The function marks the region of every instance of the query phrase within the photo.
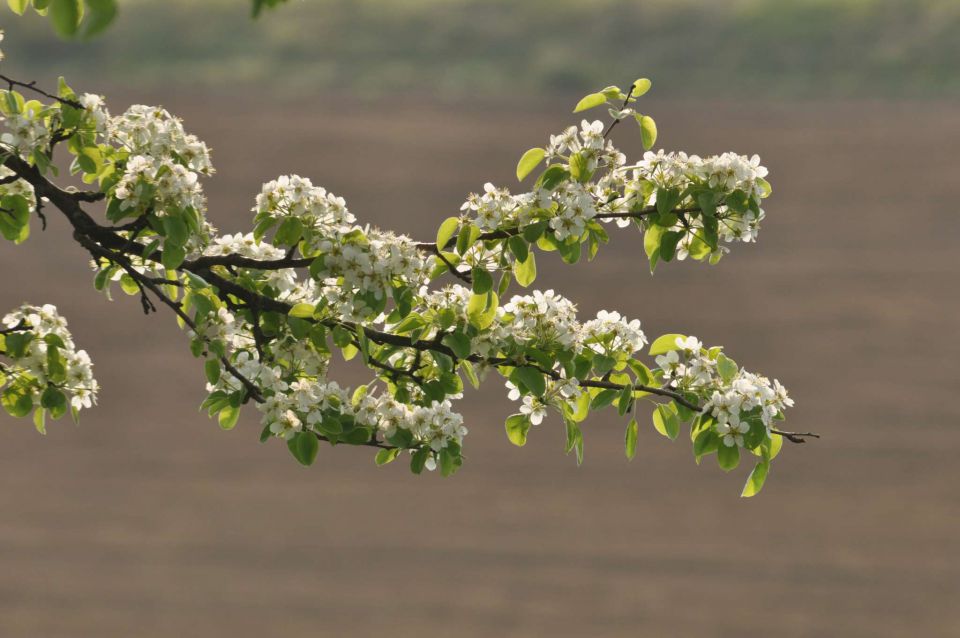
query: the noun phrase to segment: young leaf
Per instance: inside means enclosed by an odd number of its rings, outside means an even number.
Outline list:
[[[655,428],[660,434],[673,440],[677,438],[679,431],[679,421],[676,415],[665,404],[659,404],[653,413],[653,421]]]
[[[640,78],[634,82],[631,92],[631,97],[637,98],[644,95],[650,90],[652,83],[648,78]]]
[[[738,466],[740,458],[739,448],[736,445],[728,446],[722,443],[717,450],[718,463],[721,469],[725,471],[730,471],[734,469]]]
[[[764,484],[769,471],[769,461],[761,460],[756,465],[748,477],[740,497],[749,498],[760,492]]]
[[[391,449],[383,449],[379,450],[375,458],[375,462],[378,467],[389,463],[395,460],[400,453],[400,449],[396,448]]]
[[[531,426],[529,419],[524,414],[514,414],[507,418],[505,424],[506,433],[510,442],[517,446],[521,447],[525,445],[528,432]]]
[[[11,10],[18,15],[22,15],[29,4],[31,0],[6,0]]]
[[[651,150],[657,141],[657,128],[654,120],[649,116],[643,115],[639,120],[639,124],[641,132],[642,143],[645,150]]]
[[[721,353],[717,357],[717,370],[720,376],[724,381],[729,382],[736,376],[738,369],[736,363]]]
[[[533,283],[537,275],[535,256],[534,252],[529,252],[526,260],[515,262],[513,272],[516,280],[522,287],[527,287]]]
[[[546,154],[545,150],[541,148],[532,148],[524,153],[517,166],[516,174],[519,181],[523,181],[543,160]]]
[[[220,427],[225,430],[230,430],[234,428],[238,421],[240,413],[240,408],[231,405],[227,405],[219,413],[218,419]]]
[[[449,217],[439,227],[436,238],[436,245],[439,250],[445,249],[459,227],[459,219],[456,217]]]
[[[680,349],[676,342],[678,338],[682,339],[686,337],[684,335],[676,334],[666,334],[656,339],[650,346],[649,353],[651,356],[663,354],[670,351]]]
[[[313,317],[315,309],[313,305],[308,303],[296,303],[291,309],[288,314],[291,317],[303,319],[309,319]]]
[[[627,460],[632,460],[636,455],[638,440],[638,424],[635,418],[632,417],[626,429],[625,438],[625,449]]]
[[[581,99],[576,106],[573,112],[576,113],[596,107],[606,103],[608,98],[602,93],[592,93]]]

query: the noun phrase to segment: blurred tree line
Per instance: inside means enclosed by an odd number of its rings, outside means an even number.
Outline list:
[[[38,16],[19,18],[0,8],[0,24],[7,32],[8,63],[45,82],[52,80],[52,67],[69,75],[76,83],[94,89],[105,82],[150,86],[262,87],[295,95],[335,89],[372,97],[391,92],[428,93],[457,98],[479,95],[501,97],[590,91],[616,77],[628,81],[638,73],[656,79],[660,95],[683,96],[757,97],[950,96],[960,94],[960,76],[955,72],[960,56],[960,3],[948,0],[522,0],[293,0],[253,21],[247,0],[120,0],[120,15],[105,35],[86,43],[59,41]]]

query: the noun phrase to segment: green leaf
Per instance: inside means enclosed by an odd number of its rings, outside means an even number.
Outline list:
[[[353,333],[349,330],[338,323],[332,330],[333,343],[338,347],[343,348],[351,344],[353,339]]]
[[[117,12],[116,0],[86,0],[87,9],[88,9],[86,18],[83,24],[82,35],[85,38],[89,38],[101,32],[112,23],[116,16]]]
[[[515,414],[508,417],[505,422],[505,427],[508,438],[514,445],[521,447],[525,445],[528,432],[531,426],[531,423],[526,415],[520,414]]]
[[[441,224],[437,232],[436,241],[436,245],[439,250],[445,249],[459,227],[460,221],[458,217],[449,217]]]
[[[717,202],[716,197],[713,192],[705,191],[697,195],[697,203],[703,213],[711,217],[716,217],[716,208]]]
[[[649,353],[651,356],[658,355],[674,350],[678,350],[677,339],[684,339],[685,335],[672,333],[670,334],[666,334],[656,339],[650,346]]]
[[[738,371],[738,367],[736,363],[721,353],[717,357],[717,371],[722,379],[727,382],[731,381],[736,375]]]
[[[21,385],[7,387],[0,398],[0,402],[8,413],[12,416],[17,418],[21,418],[27,415],[33,407],[33,402],[30,390]]]
[[[66,406],[67,402],[65,394],[58,389],[52,386],[48,386],[41,395],[41,407],[47,409],[64,411]]]
[[[390,463],[396,459],[400,453],[400,449],[396,448],[391,449],[380,449],[376,455],[375,462],[377,466],[381,466]]]
[[[618,397],[618,390],[606,389],[598,393],[591,401],[589,406],[591,410],[598,410],[608,406]]]
[[[36,430],[41,434],[45,435],[46,433],[45,425],[46,415],[46,410],[41,408],[36,410],[33,415],[33,421],[35,425]]]
[[[516,235],[508,238],[508,246],[512,254],[516,257],[517,261],[522,262],[526,261],[529,251],[529,247],[527,242],[521,235]]]
[[[580,99],[573,112],[576,113],[596,107],[606,103],[608,98],[602,93],[592,93]]]
[[[532,148],[524,153],[517,166],[516,174],[519,181],[523,181],[544,159],[546,152],[543,148]]]
[[[740,497],[748,498],[754,496],[760,492],[766,480],[770,466],[769,461],[761,460],[756,465],[748,477]]]
[[[671,261],[675,255],[677,245],[683,237],[685,233],[681,231],[668,231],[663,234],[660,247],[660,258],[665,262]]]
[[[496,318],[496,311],[498,307],[499,301],[497,294],[491,290],[483,295],[472,294],[467,306],[467,315],[471,324],[481,330],[488,328]]]
[[[638,424],[635,418],[632,417],[626,429],[625,438],[625,448],[627,460],[632,460],[636,455],[638,440]]]
[[[232,430],[236,425],[240,415],[240,408],[230,405],[228,405],[219,412],[218,419],[220,427],[225,430]]]
[[[528,366],[516,367],[510,376],[510,380],[516,385],[525,388],[538,397],[542,397],[546,391],[546,383],[543,373],[535,368]]]
[[[289,316],[302,319],[308,319],[313,318],[315,310],[314,305],[307,303],[297,303],[292,307],[288,313]]]
[[[633,389],[632,385],[626,385],[621,391],[618,400],[618,412],[619,416],[624,416],[630,409],[634,403],[633,394]]]
[[[184,246],[187,241],[189,233],[186,223],[178,216],[169,215],[163,218],[163,223],[166,240],[165,245],[169,245]]]
[[[654,272],[656,264],[659,259],[659,252],[662,236],[665,230],[663,227],[654,224],[649,226],[645,232],[644,237],[644,248],[649,260],[650,265],[651,275]]]
[[[694,440],[693,451],[698,463],[703,456],[717,451],[721,443],[721,439],[714,430],[709,428],[700,432]]]
[[[419,475],[423,471],[426,462],[430,455],[430,448],[420,448],[412,455],[410,467],[412,472]]]
[[[458,358],[465,359],[471,355],[471,340],[464,332],[456,331],[443,336],[442,343],[450,348]]]
[[[77,32],[83,13],[83,5],[82,0],[51,0],[49,7],[49,16],[55,30],[60,36],[65,38],[73,36]]]
[[[301,431],[287,441],[288,448],[291,453],[298,462],[305,466],[309,466],[313,464],[317,456],[319,445],[319,441],[314,433],[305,431]]]
[[[174,245],[165,245],[162,255],[162,263],[164,267],[170,270],[176,270],[183,262],[186,255],[184,248],[182,246]]]
[[[768,181],[762,178],[757,178],[755,181],[762,191],[761,197],[765,198],[772,194],[772,187]]]
[[[586,183],[590,178],[592,174],[590,170],[587,158],[582,153],[573,153],[569,159],[569,168],[571,177],[581,183]]]
[[[493,278],[490,272],[481,267],[474,267],[471,272],[472,284],[472,289],[475,294],[484,294],[493,288]]]
[[[645,150],[650,150],[655,145],[657,138],[657,129],[655,121],[649,116],[643,114],[638,121],[640,127],[642,143]]]
[[[537,275],[535,256],[534,252],[529,252],[525,261],[517,261],[514,265],[513,273],[516,280],[522,287],[527,287],[533,283]]]
[[[274,239],[275,243],[287,245],[295,245],[301,238],[304,230],[303,225],[299,218],[295,217],[286,217],[278,228],[275,234]]]
[[[722,443],[717,450],[718,463],[721,469],[725,471],[730,471],[734,469],[738,466],[740,458],[739,448],[736,445],[728,446]]]
[[[658,188],[656,192],[656,209],[660,215],[665,215],[673,211],[681,201],[681,193],[676,189]]]
[[[18,15],[23,15],[23,14],[30,2],[30,0],[7,0],[8,5],[12,11]]]
[[[439,457],[439,463],[442,476],[447,477],[455,473],[462,463],[460,456],[453,451],[450,447],[445,447],[440,450]]]
[[[467,223],[462,226],[457,238],[457,244],[456,248],[459,255],[463,256],[467,251],[476,241],[482,233],[478,227],[470,223]]]
[[[552,191],[561,183],[570,177],[569,172],[564,165],[556,164],[547,168],[538,179],[539,186],[546,191]],[[526,228],[524,231],[525,236],[528,241],[535,241],[536,237],[526,237]],[[545,225],[547,222],[541,222]]]
[[[221,369],[220,362],[215,359],[208,359],[205,363],[205,374],[207,379],[210,384],[215,384],[219,381],[221,374]]]
[[[644,95],[650,90],[652,83],[648,78],[640,78],[634,82],[631,92],[631,97],[637,98]]]
[[[676,415],[670,408],[663,404],[659,404],[653,413],[653,421],[655,429],[664,436],[672,440],[677,438],[679,431],[679,421]]]
[[[134,295],[138,293],[140,289],[136,281],[129,274],[125,273],[120,278],[121,289],[128,295]]]

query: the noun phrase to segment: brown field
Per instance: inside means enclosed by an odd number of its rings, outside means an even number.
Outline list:
[[[718,267],[671,263],[650,278],[636,233],[620,233],[595,262],[575,268],[544,258],[540,286],[560,288],[587,312],[614,307],[641,318],[648,335],[683,331],[726,346],[742,365],[780,377],[798,402],[787,424],[823,433],[822,441],[786,448],[760,498],[738,499],[746,467],[726,476],[710,463],[697,468],[683,442],[672,445],[647,428],[633,464],[622,457],[623,424],[613,414],[588,422],[585,465],[563,455],[561,423],[547,421],[523,451],[508,445],[501,424],[511,408],[498,381],[462,402],[471,428],[467,465],[457,477],[411,476],[401,464],[375,469],[369,450],[326,447],[312,469],[300,468],[276,442],[260,446],[254,410],[229,434],[195,411],[203,395],[203,377],[169,315],[143,317],[136,299],[103,300],[93,291],[84,253],[70,241],[62,218],[22,247],[0,248],[2,310],[26,301],[56,303],[69,318],[77,341],[92,353],[103,389],[99,408],[85,414],[80,428],[57,422],[43,439],[26,423],[0,416],[0,636],[7,638],[223,636],[564,636],[845,637],[960,636],[960,503],[957,462],[960,375],[956,243],[960,233],[955,151],[947,141],[960,127],[957,103],[734,104],[653,102],[665,148],[761,153],[775,188],[759,245],[739,246]],[[516,105],[338,104],[324,99],[279,105],[220,96],[184,97],[166,100],[214,149],[220,174],[207,183],[213,220],[225,231],[248,229],[249,207],[262,180],[298,171],[346,198],[359,218],[424,237],[487,179],[509,185],[517,156],[569,121],[566,102]],[[639,135],[626,127],[618,133],[623,146],[636,153]]]

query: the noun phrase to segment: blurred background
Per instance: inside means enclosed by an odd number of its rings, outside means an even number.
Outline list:
[[[563,455],[563,425],[554,418],[535,429],[523,451],[506,442],[502,419],[514,409],[495,380],[461,402],[469,427],[467,464],[456,477],[411,476],[402,463],[376,469],[369,450],[324,447],[314,468],[301,468],[276,441],[261,445],[253,409],[228,433],[198,412],[204,378],[170,316],[142,316],[136,298],[104,299],[93,290],[87,259],[56,215],[23,246],[0,248],[0,306],[5,311],[25,301],[57,304],[94,360],[103,389],[99,407],[84,414],[82,424],[53,423],[44,439],[26,422],[0,415],[0,637],[165,636],[680,636],[883,637],[960,635],[957,464],[960,369],[957,284],[956,145],[960,128],[960,4],[951,1],[837,0],[648,1],[294,0],[252,22],[245,0],[124,2],[117,23],[91,44],[57,42],[45,21],[0,11],[6,74],[51,85],[62,72],[77,90],[105,93],[114,113],[133,103],[160,103],[184,118],[188,129],[212,145],[219,174],[206,182],[211,218],[225,233],[249,229],[253,198],[264,180],[296,171],[345,197],[358,219],[425,238],[487,180],[514,188],[517,157],[578,118],[569,110],[587,92],[647,75],[655,84],[642,107],[659,121],[661,147],[704,154],[728,150],[761,154],[775,188],[758,245],[739,245],[719,266],[667,263],[651,279],[636,232],[621,231],[593,263],[571,267],[545,257],[538,286],[562,289],[586,315],[607,307],[641,319],[648,336],[681,331],[724,346],[746,367],[781,378],[797,401],[787,424],[824,435],[820,441],[785,448],[759,498],[738,499],[747,466],[725,475],[710,462],[696,467],[687,447],[642,428],[638,458],[623,458],[623,421],[610,413],[587,422],[585,465]],[[630,156],[640,155],[639,133],[624,126],[614,138]]]

